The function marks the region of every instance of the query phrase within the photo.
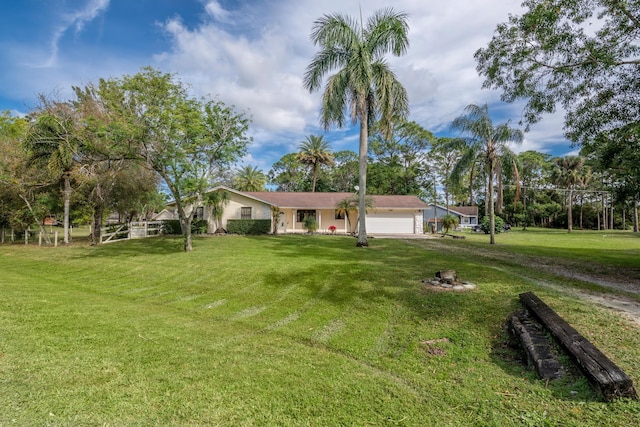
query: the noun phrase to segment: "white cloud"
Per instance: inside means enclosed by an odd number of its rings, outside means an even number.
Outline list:
[[[311,133],[324,135],[334,150],[357,149],[357,135],[347,129],[333,129],[326,133],[320,127],[318,118],[321,93],[308,94],[302,83],[305,70],[316,51],[309,37],[314,21],[324,14],[336,12],[359,18],[361,4],[363,18],[367,19],[373,11],[390,5],[387,0],[326,0],[322,2],[307,0],[256,1],[230,3],[219,0],[199,0],[199,10],[186,12],[183,2],[176,2],[173,11],[158,19],[168,44],[163,50],[136,52],[126,56],[117,51],[91,52],[72,56],[57,53],[71,27],[79,33],[109,8],[109,0],[93,0],[84,3],[84,7],[61,17],[51,38],[50,51],[36,45],[11,46],[11,53],[3,56],[18,64],[34,63],[47,56],[49,68],[17,67],[4,71],[2,76],[6,83],[2,91],[25,99],[39,92],[49,92],[56,88],[68,91],[72,85],[81,85],[100,77],[116,77],[134,72],[149,64],[169,72],[174,72],[199,95],[219,98],[253,117],[250,133],[255,138],[250,159],[267,169],[284,154],[295,150],[298,143]],[[518,124],[523,104],[504,104],[499,102],[499,93],[481,89],[482,79],[475,70],[474,52],[489,41],[497,24],[508,20],[508,14],[520,12],[519,2],[511,0],[450,0],[446,2],[429,2],[422,0],[398,0],[393,3],[394,10],[408,12],[410,46],[407,54],[399,58],[389,57],[389,62],[409,94],[412,119],[433,132],[445,132],[451,120],[462,114],[465,105],[489,103],[491,112]],[[527,134],[525,142],[518,150],[531,149],[546,151],[571,148],[562,136],[562,113],[546,117]]]
[[[81,9],[63,14],[62,21],[56,28],[53,33],[50,43],[50,47],[51,51],[48,59],[43,66],[46,68],[55,66],[57,62],[59,49],[59,44],[60,40],[71,27],[75,26],[75,30],[76,34],[82,31],[86,23],[90,22],[94,19],[101,13],[107,10],[110,0],[90,0]]]

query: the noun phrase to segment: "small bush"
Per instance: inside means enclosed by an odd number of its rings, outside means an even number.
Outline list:
[[[233,234],[250,235],[269,234],[271,227],[271,220],[253,220],[229,219],[227,222],[227,232]]]
[[[173,235],[182,235],[182,229],[179,220],[164,220],[162,230],[164,234]],[[191,225],[191,232],[195,234],[202,234],[207,232],[207,220],[194,220]]]
[[[481,224],[482,230],[485,234],[489,234],[490,232],[490,217],[491,216],[487,215],[482,219]],[[495,216],[495,231],[496,233],[500,233],[504,230],[504,226],[505,224],[502,218],[498,216]]]
[[[303,224],[306,230],[311,233],[316,231],[318,227],[318,224],[314,216],[308,216],[304,219]]]
[[[191,228],[192,233],[197,234],[202,234],[206,233],[208,228],[208,224],[206,220],[202,219],[198,220],[194,220],[192,223]]]
[[[173,235],[178,235],[182,234],[181,228],[179,220],[164,220],[163,223],[162,230],[164,234]]]

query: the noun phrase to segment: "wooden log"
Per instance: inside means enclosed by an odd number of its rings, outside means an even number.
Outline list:
[[[547,380],[562,378],[564,375],[564,368],[551,351],[551,344],[548,338],[542,329],[542,326],[523,312],[512,315],[509,321],[509,330],[513,337],[517,339],[519,344],[524,351],[529,366],[534,368],[540,378]]]
[[[623,397],[637,400],[638,398],[631,379],[614,363],[588,340],[580,334],[532,292],[520,294],[521,300],[525,306],[552,334],[580,369],[589,381],[603,396],[608,401]]]

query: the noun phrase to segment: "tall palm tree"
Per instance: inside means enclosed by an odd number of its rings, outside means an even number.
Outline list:
[[[556,166],[552,174],[552,178],[555,183],[563,187],[568,191],[568,232],[572,232],[573,222],[573,216],[572,212],[573,208],[573,193],[580,180],[580,171],[584,164],[584,158],[576,156],[566,156],[564,157],[553,159]]]
[[[307,139],[300,143],[298,147],[300,151],[296,157],[300,163],[310,166],[311,168],[313,178],[312,185],[312,192],[315,192],[316,185],[319,168],[322,165],[334,165],[333,155],[330,150],[328,142],[325,141],[322,136],[311,135],[305,138]]]
[[[490,244],[495,244],[495,219],[494,186],[493,184],[496,166],[499,154],[507,148],[507,144],[511,142],[517,143],[521,143],[523,139],[523,134],[521,130],[509,127],[508,122],[495,127],[488,111],[488,104],[481,106],[470,104],[465,109],[465,114],[455,119],[452,123],[452,128],[457,129],[467,136],[467,141],[470,146],[477,146],[477,144],[482,144],[485,163],[487,169],[489,210],[490,220]]]
[[[408,100],[406,90],[398,81],[384,58],[385,54],[389,52],[396,56],[404,54],[409,44],[407,14],[397,13],[390,7],[376,12],[364,23],[339,14],[326,15],[315,21],[310,39],[320,48],[307,68],[304,78],[304,85],[311,93],[320,89],[324,76],[336,68],[337,72],[329,77],[323,93],[321,112],[321,122],[326,130],[332,123],[342,127],[345,123],[345,115],[349,116],[353,124],[360,122],[359,156],[359,229],[357,246],[368,246],[365,217],[368,138],[369,127],[378,119],[381,128],[387,135],[391,133],[393,120],[397,118],[404,119],[408,116]]]
[[[265,191],[266,175],[256,166],[251,166],[247,165],[239,169],[236,174],[234,181],[234,188],[240,191]]]

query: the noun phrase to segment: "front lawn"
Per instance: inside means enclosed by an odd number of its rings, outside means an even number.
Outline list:
[[[488,263],[477,262],[463,254],[441,253],[424,240],[419,244],[389,239],[371,239],[369,249],[356,248],[354,238],[334,236],[286,236],[240,237],[195,238],[193,253],[182,253],[180,239],[162,238],[122,242],[97,247],[81,246],[42,248],[13,244],[0,247],[0,425],[404,425],[408,426],[531,425],[631,425],[640,418],[640,403],[625,401],[605,404],[576,373],[547,385],[517,361],[505,344],[504,321],[518,307],[518,293],[532,289],[572,323],[633,378],[637,389],[640,379],[639,330],[617,315],[535,285]],[[426,291],[420,281],[443,269],[455,269],[462,278],[476,283],[479,289],[466,293]]]

